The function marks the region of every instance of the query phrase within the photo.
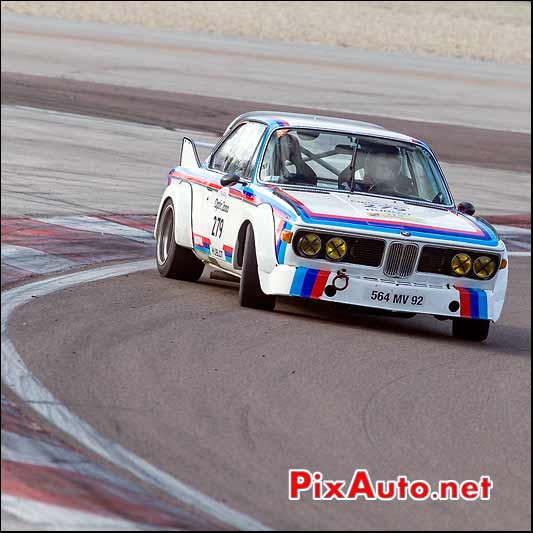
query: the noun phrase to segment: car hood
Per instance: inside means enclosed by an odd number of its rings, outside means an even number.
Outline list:
[[[302,223],[306,225],[316,225],[377,232],[384,234],[419,237],[426,239],[494,247],[499,245],[499,240],[492,228],[481,220],[462,214],[455,210],[421,205],[402,201],[359,194],[309,192],[297,190],[278,189],[275,193],[295,209]]]

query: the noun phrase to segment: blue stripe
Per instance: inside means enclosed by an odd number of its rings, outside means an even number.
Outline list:
[[[307,272],[307,268],[303,267],[297,267],[293,280],[292,285],[290,291],[290,296],[300,296],[302,292],[302,289],[305,278]]]
[[[471,316],[474,319],[478,319],[480,318],[480,314],[479,295],[478,291],[476,290],[469,289],[470,298]]]
[[[194,248],[204,253],[209,254],[210,254],[210,247],[206,247],[200,246],[195,245]]]
[[[279,248],[277,256],[278,256],[278,261],[279,265],[284,263],[287,246],[286,242],[280,240],[279,244]]]
[[[301,296],[306,298],[310,297],[319,272],[318,270],[308,269],[304,279]]]
[[[479,310],[479,318],[482,319],[487,320],[489,316],[488,311],[488,298],[486,292],[483,290],[476,290],[477,296],[478,294]]]

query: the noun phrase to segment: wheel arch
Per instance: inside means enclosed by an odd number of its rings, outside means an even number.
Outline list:
[[[253,227],[251,222],[249,219],[245,219],[242,223],[238,232],[237,239],[235,246],[235,252],[234,267],[239,270],[241,270],[243,265],[244,256],[244,252],[247,230],[249,226]]]

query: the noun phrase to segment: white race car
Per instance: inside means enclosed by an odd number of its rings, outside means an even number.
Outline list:
[[[475,216],[471,203],[455,205],[440,166],[430,148],[422,141],[366,123],[306,115],[265,112],[252,112],[239,117],[232,122],[205,162],[201,163],[194,143],[186,137],[183,141],[180,164],[169,172],[155,227],[158,270],[163,276],[192,281],[200,277],[206,264],[240,278],[240,304],[245,307],[273,310],[277,295],[323,300],[382,310],[405,316],[421,313],[453,321],[453,335],[459,338],[481,341],[487,338],[491,322],[498,321],[504,304],[508,277],[508,258],[505,246],[491,226]]]

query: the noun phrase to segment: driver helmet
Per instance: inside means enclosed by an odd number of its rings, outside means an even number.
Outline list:
[[[373,153],[371,156],[371,167],[369,170],[369,174],[376,180],[383,183],[391,184],[391,185],[395,183],[402,167],[402,160],[400,151],[398,147],[388,146],[381,146],[378,152]]]

